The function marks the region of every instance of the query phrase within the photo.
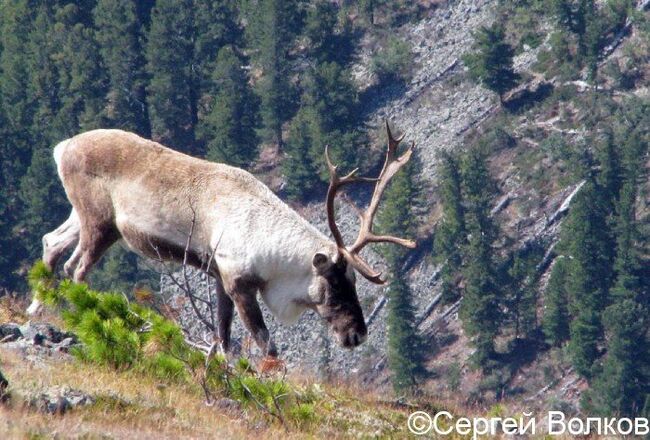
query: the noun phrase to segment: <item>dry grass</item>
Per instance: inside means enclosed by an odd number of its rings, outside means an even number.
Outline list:
[[[38,438],[114,438],[118,439],[149,438],[246,438],[259,435],[272,435],[281,428],[265,426],[259,418],[257,425],[246,423],[245,419],[204,405],[199,390],[174,385],[165,386],[147,377],[129,372],[117,372],[104,368],[73,361],[56,361],[34,364],[9,350],[0,350],[2,370],[10,382],[14,397],[11,404],[0,410],[0,437],[9,439]],[[36,391],[58,386],[74,388],[89,394],[96,399],[96,403],[86,408],[79,408],[62,416],[47,416],[27,408],[21,395],[27,396]]]
[[[27,317],[25,314],[27,303],[23,297],[13,296],[9,294],[0,297],[0,323],[12,322],[21,324],[27,321]]]
[[[274,438],[365,438],[375,437],[407,438],[406,419],[412,408],[400,407],[362,387],[328,385],[322,387],[315,409],[316,419],[301,426],[285,429],[276,421],[270,420],[259,410],[249,409],[233,412],[206,406],[199,388],[185,385],[164,385],[149,377],[129,371],[120,372],[70,359],[47,359],[35,363],[17,352],[0,347],[0,368],[9,380],[12,399],[8,405],[0,406],[0,439],[69,438],[154,439]],[[76,408],[62,416],[41,414],[26,404],[30,397],[39,392],[56,387],[77,389],[94,397],[95,403],[87,407]],[[296,378],[292,381],[298,389],[312,389],[313,380]]]

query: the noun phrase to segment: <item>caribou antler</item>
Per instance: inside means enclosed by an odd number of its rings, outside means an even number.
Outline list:
[[[388,183],[395,173],[409,161],[413,151],[414,143],[405,153],[398,157],[398,147],[404,136],[395,139],[392,134],[387,120],[386,127],[388,139],[388,147],[384,164],[381,172],[378,178],[356,177],[357,168],[342,178],[336,174],[337,167],[332,164],[326,147],[325,154],[330,176],[330,182],[327,194],[326,205],[328,224],[333,235],[339,251],[358,272],[370,281],[377,284],[382,284],[386,281],[381,279],[381,272],[374,271],[367,262],[360,257],[359,253],[368,243],[388,242],[411,248],[415,247],[415,241],[388,235],[377,235],[372,231],[373,221],[379,205],[380,200]],[[353,245],[348,249],[345,245],[341,234],[336,223],[334,201],[337,191],[344,186],[355,182],[375,182],[375,186],[371,200],[366,210],[358,213],[361,223],[359,234]]]

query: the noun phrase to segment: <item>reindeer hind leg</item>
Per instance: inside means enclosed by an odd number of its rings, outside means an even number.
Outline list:
[[[71,247],[79,241],[80,229],[80,222],[77,213],[73,208],[67,220],[56,229],[44,235],[42,240],[43,246],[43,260],[45,264],[50,270],[54,270],[61,256]]]
[[[106,224],[102,225],[82,225],[78,247],[75,251],[71,260],[74,258],[79,259],[74,270],[73,279],[76,282],[83,282],[95,263],[99,260],[106,250],[120,238],[120,234],[112,224]],[[65,264],[71,263],[74,264],[76,261],[69,261]]]
[[[50,270],[54,270],[58,261],[61,257],[69,248],[78,243],[80,235],[80,221],[76,211],[73,207],[70,215],[66,221],[54,230],[44,235],[42,240],[43,246],[43,254],[42,259],[44,263]],[[31,303],[25,312],[29,315],[36,315],[42,310],[42,304],[38,299],[33,298]],[[73,257],[77,253],[78,245],[73,254]]]

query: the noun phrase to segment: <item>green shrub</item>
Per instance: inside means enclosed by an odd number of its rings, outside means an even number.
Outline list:
[[[395,36],[389,36],[383,45],[382,49],[376,51],[371,60],[371,71],[378,77],[380,82],[384,82],[401,81],[406,82],[409,78],[409,74],[413,60],[413,56],[409,43]]]
[[[48,305],[59,309],[68,330],[76,334],[81,344],[72,351],[80,360],[107,366],[116,370],[133,369],[163,381],[190,384],[192,380],[199,380],[207,395],[220,395],[235,399],[244,405],[266,410],[264,414],[269,415],[285,423],[289,421],[300,426],[315,419],[314,405],[315,393],[294,390],[285,380],[262,377],[255,370],[249,360],[240,357],[231,368],[223,356],[215,354],[207,363],[205,354],[186,343],[182,330],[178,325],[151,309],[129,301],[125,295],[113,292],[101,292],[90,289],[87,285],[65,280],[58,283],[42,262],[37,262],[30,272],[28,279],[36,298]]]

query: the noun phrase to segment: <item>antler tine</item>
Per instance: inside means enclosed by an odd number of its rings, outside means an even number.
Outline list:
[[[397,138],[394,138],[391,131],[388,120],[386,118],[385,123],[387,132],[388,144],[388,154],[392,155],[393,158],[396,153],[399,143],[405,138],[406,132],[402,133],[402,135]]]
[[[339,177],[336,172],[338,168],[338,165],[333,165],[329,156],[329,145],[325,145],[325,154],[326,160],[330,175],[330,186],[333,182],[336,187],[340,187],[349,183],[358,182],[375,182],[379,179],[376,178],[360,177],[355,174],[359,171],[359,167],[354,169],[346,175],[342,177]]]
[[[363,212],[359,234],[357,239],[350,249],[351,254],[358,254],[365,245],[372,242],[389,242],[410,248],[415,248],[415,241],[409,240],[387,235],[377,236],[372,231],[372,224],[378,208],[382,195],[391,179],[410,159],[412,155],[414,146],[414,141],[404,154],[396,158],[397,148],[404,136],[402,136],[398,139],[393,138],[388,122],[386,120],[386,126],[388,138],[388,147],[385,161],[378,179],[368,208]]]
[[[359,169],[356,168],[342,178],[337,175],[337,166],[332,163],[329,154],[329,145],[325,146],[325,156],[330,176],[330,180],[326,200],[326,209],[328,224],[337,245],[340,250],[346,250],[342,235],[336,224],[335,205],[334,203],[337,192],[344,185],[355,182],[374,182],[378,179],[355,176]]]
[[[401,156],[397,157],[399,143],[403,140],[404,135],[394,139],[387,120],[386,127],[388,138],[388,143],[385,161],[378,178],[356,177],[357,168],[342,178],[337,175],[337,167],[332,164],[329,155],[329,146],[326,146],[325,151],[326,160],[330,175],[330,179],[326,202],[326,208],[328,224],[340,252],[354,268],[364,277],[375,284],[383,284],[386,282],[381,279],[381,273],[372,269],[369,264],[358,255],[362,248],[369,243],[388,242],[411,248],[416,246],[415,241],[388,235],[377,235],[372,232],[372,224],[379,205],[380,200],[390,180],[411,158],[414,146],[414,142]],[[345,247],[341,233],[336,224],[334,200],[337,192],[344,185],[357,181],[375,182],[375,186],[369,206],[365,211],[361,212],[353,205],[361,223],[358,236],[353,245],[349,249]]]

